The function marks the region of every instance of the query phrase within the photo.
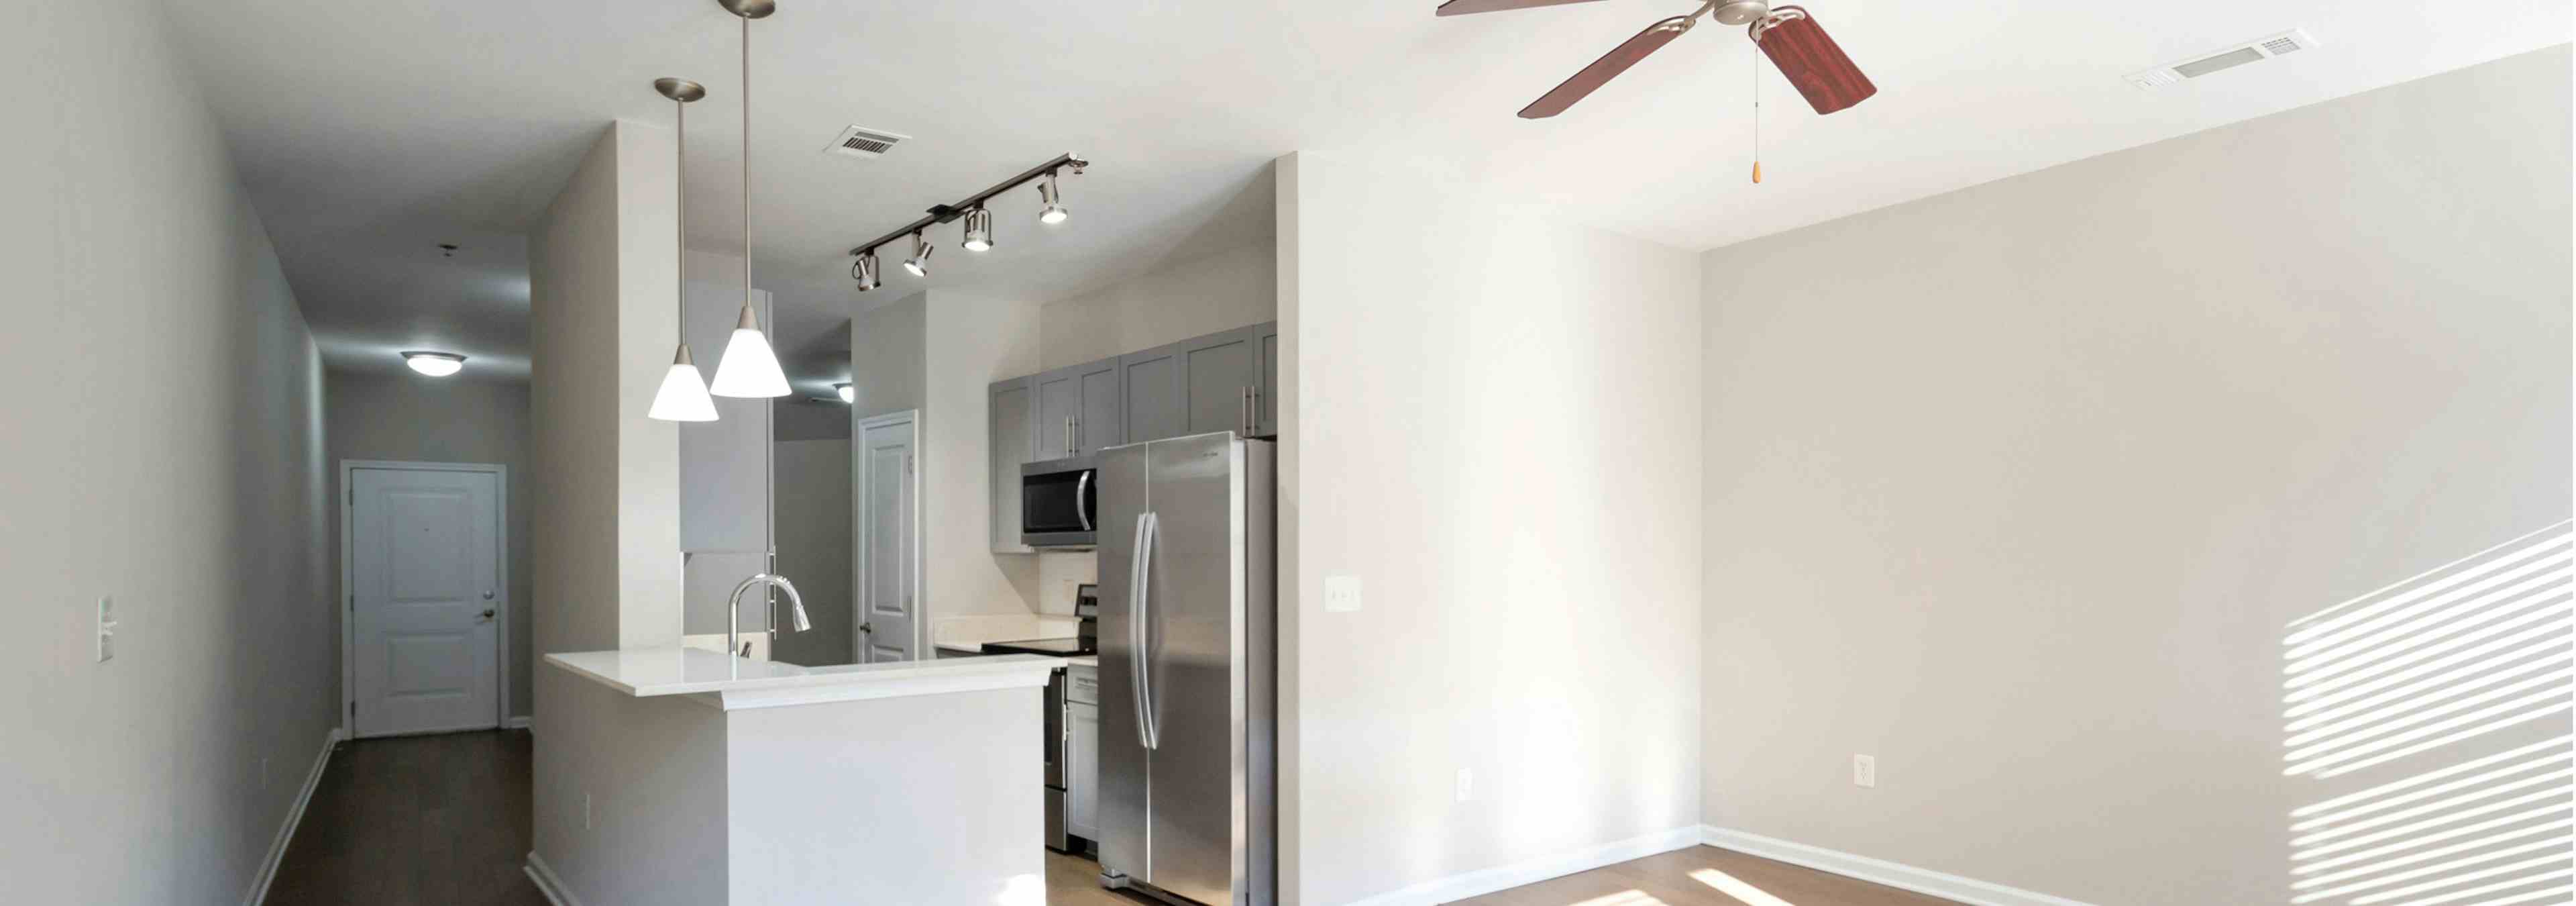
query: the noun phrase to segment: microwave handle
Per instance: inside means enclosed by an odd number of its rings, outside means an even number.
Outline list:
[[[1078,479],[1075,502],[1077,514],[1083,532],[1095,531],[1088,503],[1089,496],[1088,489],[1096,470],[1083,470]]]

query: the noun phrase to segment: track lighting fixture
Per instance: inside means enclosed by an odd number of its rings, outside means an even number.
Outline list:
[[[750,201],[750,69],[749,34],[751,21],[774,13],[775,0],[718,0],[719,4],[742,20],[743,143],[742,212],[743,240],[743,296],[737,324],[709,389],[712,394],[738,398],[771,398],[785,396],[792,392],[773,350],[762,331],[753,304],[751,273],[752,260]]]
[[[934,247],[927,241],[923,232],[915,231],[912,235],[914,254],[901,264],[914,277],[927,277],[927,265]]]
[[[1083,174],[1089,162],[1073,154],[1064,154],[952,204],[933,205],[922,218],[852,249],[849,254],[856,257],[851,273],[861,293],[872,290],[882,285],[876,249],[888,243],[909,236],[914,244],[914,254],[902,262],[904,269],[916,277],[926,277],[932,248],[925,234],[928,227],[964,220],[960,245],[969,251],[982,253],[995,247],[993,214],[986,205],[989,200],[1031,182],[1040,182],[1041,223],[1061,223],[1070,212],[1061,204],[1057,179],[1061,173]]]
[[[406,351],[401,353],[407,366],[416,372],[427,376],[440,377],[452,375],[460,371],[466,357],[459,354],[425,351]]]
[[[859,255],[852,269],[852,276],[857,282],[857,289],[861,292],[871,291],[881,285],[881,271],[879,259],[874,249],[868,249]]]
[[[1051,225],[1065,221],[1069,215],[1069,210],[1061,205],[1056,172],[1049,171],[1040,185],[1040,193],[1043,206],[1038,218],[1041,223]]]

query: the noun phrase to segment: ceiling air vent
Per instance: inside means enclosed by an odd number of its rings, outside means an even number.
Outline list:
[[[2241,65],[2283,55],[2297,50],[2316,47],[2317,41],[2302,29],[2294,29],[2287,32],[2255,39],[2235,46],[2152,69],[2127,75],[2126,81],[2140,88],[2152,88],[2174,84],[2188,78],[2196,78]]]
[[[829,153],[860,158],[878,158],[909,136],[853,125],[843,130],[825,150]]]

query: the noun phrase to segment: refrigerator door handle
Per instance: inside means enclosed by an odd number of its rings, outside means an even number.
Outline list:
[[[1152,722],[1150,660],[1147,652],[1152,548],[1157,522],[1154,512],[1146,511],[1138,515],[1135,530],[1135,540],[1131,549],[1129,618],[1131,665],[1136,677],[1134,698],[1140,747],[1150,751],[1157,747],[1158,733]]]
[[[1095,470],[1086,469],[1079,474],[1075,499],[1077,514],[1083,533],[1095,532],[1088,503],[1089,495],[1088,490]]]

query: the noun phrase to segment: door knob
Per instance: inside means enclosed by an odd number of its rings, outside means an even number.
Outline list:
[[[487,590],[481,593],[484,600],[491,600],[496,596],[493,590]]]
[[[496,609],[487,608],[480,613],[481,620],[491,620],[495,615]]]
[[[873,633],[872,624],[864,622],[858,627],[860,632],[869,634]]]

